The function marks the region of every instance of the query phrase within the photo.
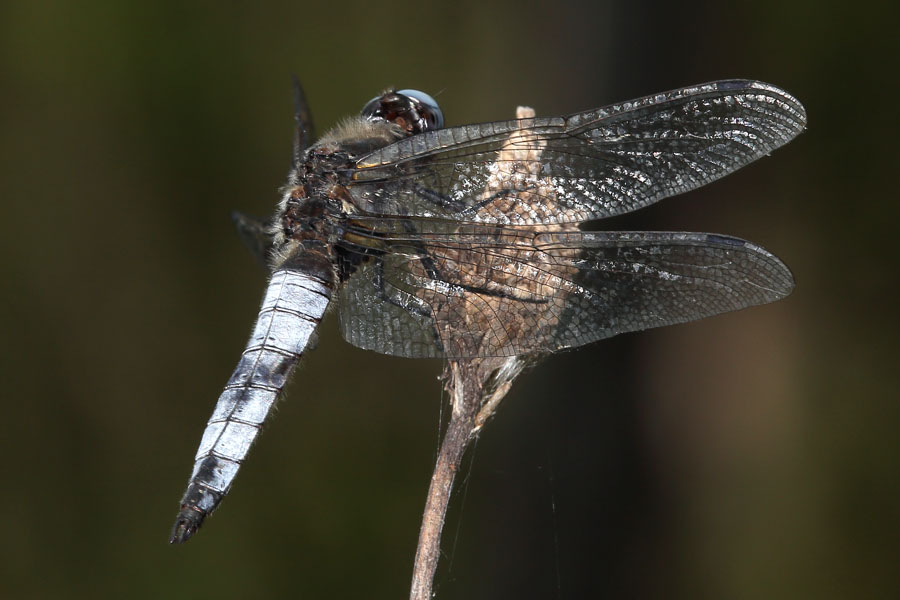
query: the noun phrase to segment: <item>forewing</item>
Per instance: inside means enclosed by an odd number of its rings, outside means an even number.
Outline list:
[[[399,141],[361,159],[352,175],[351,193],[361,209],[374,214],[449,218],[476,222],[524,225],[582,222],[634,211],[669,196],[694,189],[732,172],[790,141],[806,126],[806,111],[790,94],[768,84],[744,80],[729,80],[688,87],[563,117],[521,119],[435,130]],[[518,159],[515,150],[523,157],[540,156],[540,164],[529,158]]]
[[[686,322],[784,298],[794,286],[790,272],[780,260],[757,245],[735,238],[704,233],[539,231],[532,228],[465,226],[452,234],[436,231],[411,235],[393,234],[389,244],[395,251],[370,259],[342,289],[340,307],[342,334],[351,344],[384,353],[410,357],[444,357],[505,356],[553,351],[579,346],[621,333]]]

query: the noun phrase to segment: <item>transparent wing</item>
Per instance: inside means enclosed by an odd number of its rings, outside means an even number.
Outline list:
[[[232,211],[232,220],[241,240],[261,265],[267,267],[269,256],[274,243],[270,225],[268,221],[247,215],[237,211]]]
[[[339,306],[342,334],[351,344],[383,353],[411,357],[441,357],[508,356],[572,348],[621,333],[685,322],[782,299],[794,288],[791,273],[779,259],[757,245],[732,237],[701,233],[541,231],[533,228],[423,223],[429,231],[406,236],[399,231],[380,238],[386,252],[370,258],[342,288]]]
[[[373,214],[447,218],[476,222],[511,224],[570,223],[597,219],[634,211],[669,196],[694,189],[732,172],[792,140],[806,125],[806,111],[790,94],[763,82],[733,80],[697,85],[563,117],[521,119],[435,130],[399,141],[359,160],[349,189],[360,209]]]

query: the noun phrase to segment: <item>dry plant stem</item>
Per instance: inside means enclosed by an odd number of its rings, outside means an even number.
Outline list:
[[[454,480],[466,450],[476,434],[475,420],[480,408],[479,397],[462,398],[453,398],[453,408],[447,428],[444,434],[429,488],[417,549],[410,595],[411,600],[427,600],[431,598],[432,583],[439,559],[441,535]]]
[[[509,390],[513,381],[523,370],[537,361],[537,357],[509,357],[476,359],[449,362],[444,376],[452,407],[450,419],[444,434],[428,492],[415,560],[410,596],[410,600],[431,600],[434,576],[440,556],[440,541],[454,480],[466,450]]]

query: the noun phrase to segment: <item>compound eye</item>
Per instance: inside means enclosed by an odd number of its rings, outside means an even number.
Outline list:
[[[381,102],[382,96],[376,96],[366,103],[361,112],[361,116],[366,119],[371,120],[378,117],[381,107]]]
[[[407,89],[396,92],[400,95],[406,96],[413,100],[421,117],[427,122],[427,129],[438,129],[443,127],[444,120],[442,112],[439,106],[433,97],[419,90]]]
[[[395,91],[391,90],[367,102],[361,113],[363,118],[372,121],[384,121],[395,124],[407,135],[414,135],[430,130],[441,128],[443,124],[443,115],[437,104],[432,97],[418,90],[405,90]]]
[[[395,91],[386,91],[385,93],[370,100],[363,108],[361,112],[362,117],[369,120],[381,120],[394,121],[398,115],[408,114],[418,109],[417,99],[405,95]]]

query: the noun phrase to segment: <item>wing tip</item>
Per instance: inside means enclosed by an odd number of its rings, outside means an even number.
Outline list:
[[[711,233],[705,235],[706,242],[715,245],[739,248],[764,259],[769,264],[768,275],[765,285],[755,284],[759,287],[763,287],[771,293],[764,303],[779,301],[790,295],[796,287],[795,279],[791,270],[781,259],[760,245],[736,237]]]
[[[715,89],[722,92],[756,91],[775,97],[787,106],[794,117],[793,137],[802,132],[807,127],[807,112],[802,103],[794,96],[778,86],[757,80],[749,79],[729,79],[710,82]]]

